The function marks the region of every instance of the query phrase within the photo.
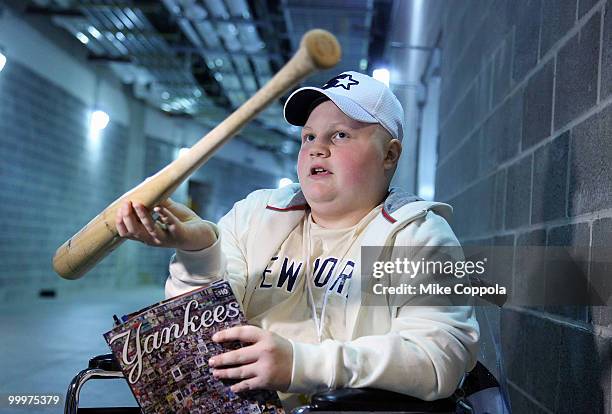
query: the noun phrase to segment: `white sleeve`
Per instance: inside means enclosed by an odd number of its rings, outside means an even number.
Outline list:
[[[365,336],[346,342],[326,340],[319,344],[309,344],[292,341],[294,359],[292,378],[288,392],[308,393],[323,389],[350,387],[354,388],[369,387],[385,389],[411,395],[424,400],[433,400],[450,396],[455,390],[463,374],[474,366],[478,350],[479,330],[473,307],[467,306],[403,306],[398,308],[388,334]],[[434,246],[459,245],[446,220],[430,212],[426,219],[407,227],[408,236],[413,245]]]
[[[217,240],[208,248],[197,251],[186,251],[177,249],[170,262],[169,269],[169,275],[165,284],[165,297],[170,298],[183,294],[189,291],[211,283],[223,277],[224,267],[224,257],[221,251],[221,245],[220,234],[218,226],[211,222],[207,223],[214,229]]]
[[[248,269],[245,251],[246,240],[249,229],[250,218],[254,209],[262,202],[261,192],[254,192],[245,199],[237,202],[227,214],[219,220],[218,226],[211,223],[217,236],[216,242],[209,248],[193,252],[189,252],[178,250],[172,258],[165,287],[165,294],[166,298],[172,297],[221,279],[228,280],[239,303],[242,303],[245,294],[248,276]]]

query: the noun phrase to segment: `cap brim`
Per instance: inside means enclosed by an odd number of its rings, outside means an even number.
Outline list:
[[[347,116],[355,120],[367,123],[378,123],[379,121],[352,100],[347,97],[333,93],[329,91],[314,87],[303,87],[293,92],[286,101],[284,108],[284,116],[288,123],[297,126],[304,126],[313,108],[311,107],[314,101],[324,96],[328,98]]]

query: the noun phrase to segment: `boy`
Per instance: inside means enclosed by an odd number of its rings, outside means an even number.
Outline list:
[[[163,224],[153,221],[149,212],[141,204],[126,203],[116,216],[118,234],[153,245],[177,248],[166,284],[166,297],[172,297],[222,277],[229,281],[251,325],[229,329],[215,334],[215,341],[239,340],[252,345],[211,358],[214,376],[240,380],[231,388],[236,392],[260,387],[291,393],[310,393],[327,388],[370,387],[387,389],[430,400],[451,396],[463,374],[475,365],[479,331],[471,306],[413,306],[361,307],[360,246],[458,246],[458,242],[446,220],[452,209],[446,204],[425,201],[388,188],[401,152],[403,110],[398,100],[383,83],[357,72],[345,72],[328,81],[322,88],[306,87],[295,91],[286,102],[284,114],[287,121],[302,128],[302,142],[297,164],[299,184],[275,190],[258,190],[240,202],[216,225],[202,220],[186,207],[169,200],[155,208]]]

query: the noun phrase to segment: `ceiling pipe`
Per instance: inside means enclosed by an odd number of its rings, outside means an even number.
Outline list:
[[[390,64],[390,86],[404,107],[404,124],[405,130],[402,156],[394,178],[394,182],[412,192],[417,192],[418,163],[420,117],[426,92],[421,80],[435,47],[428,45],[433,45],[439,32],[439,19],[442,3],[438,1],[424,0],[396,0],[393,5],[393,19],[385,54]]]

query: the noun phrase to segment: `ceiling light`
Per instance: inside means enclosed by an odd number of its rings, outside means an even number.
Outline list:
[[[89,26],[88,28],[88,32],[95,38],[97,39],[101,37],[101,33],[93,26]]]
[[[169,92],[165,91],[161,94],[162,99],[166,100],[169,99],[170,95]]]
[[[387,86],[389,86],[390,74],[388,69],[384,68],[373,69],[373,78],[378,80],[383,83]]]
[[[86,35],[81,32],[77,32],[76,35],[77,39],[82,43],[84,44],[88,44],[89,40],[89,39]]]
[[[0,53],[0,71],[2,71],[5,66],[7,60],[5,55],[1,52]]]

